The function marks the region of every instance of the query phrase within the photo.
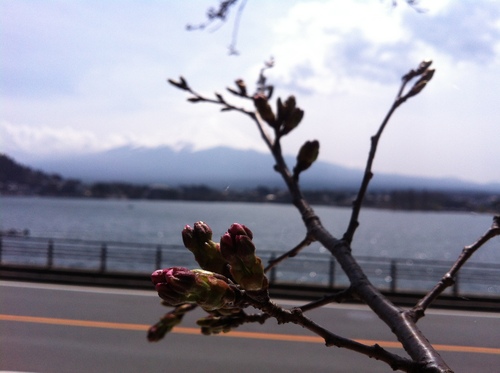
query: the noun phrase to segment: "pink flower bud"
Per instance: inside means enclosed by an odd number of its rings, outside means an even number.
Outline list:
[[[171,305],[177,305],[188,302],[192,299],[192,292],[195,286],[196,279],[194,274],[189,269],[181,267],[168,268],[168,269],[154,271],[151,277],[153,283],[160,297]]]
[[[226,262],[223,258],[220,252],[219,244],[213,241],[212,240],[212,230],[205,222],[200,221],[195,223],[193,228],[188,225],[186,225],[182,232],[183,243],[194,255],[195,259],[203,269],[223,274],[226,266]]]
[[[237,223],[233,223],[228,230],[228,233],[233,237],[237,235],[243,235],[247,236],[251,239],[253,239],[253,234],[249,228],[242,224]]]
[[[220,243],[220,248],[222,256],[230,263],[235,260],[236,256],[236,251],[234,246],[234,242],[232,237],[229,233],[225,233],[221,238]]]
[[[152,280],[159,295],[168,305],[175,306],[185,303],[196,303],[206,310],[215,310],[226,306],[234,301],[235,297],[234,291],[230,288],[228,279],[221,275],[211,272],[203,270],[191,270],[181,267],[175,267],[167,269],[155,271],[152,275]]]
[[[247,236],[239,235],[234,238],[237,256],[244,262],[255,262],[255,253],[256,249],[251,239]]]
[[[220,245],[221,254],[227,261],[230,265],[230,272],[234,280],[245,290],[261,290],[267,287],[267,283],[260,258],[255,255],[255,246],[252,241],[253,234],[249,228],[241,224],[235,223],[228,230],[221,238]]]
[[[204,242],[208,241],[212,239],[212,230],[205,222],[199,221],[194,224],[194,229],[188,225],[186,225],[182,232],[182,236],[184,244],[188,249],[192,250],[196,250],[200,246],[204,245]]]

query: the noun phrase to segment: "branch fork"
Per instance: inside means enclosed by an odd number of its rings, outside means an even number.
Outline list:
[[[187,101],[194,103],[202,102],[220,105],[222,111],[237,111],[249,117],[256,125],[275,161],[275,168],[286,184],[295,206],[301,215],[307,232],[303,240],[287,252],[277,258],[270,260],[266,267],[262,269],[262,275],[286,260],[299,254],[302,249],[314,242],[319,242],[333,255],[350,280],[350,287],[343,291],[326,295],[319,299],[290,310],[279,307],[270,300],[267,290],[267,280],[263,282],[253,275],[261,273],[257,268],[261,260],[250,259],[246,267],[253,269],[246,276],[248,282],[242,282],[242,272],[233,272],[238,266],[238,261],[227,256],[231,270],[225,272],[230,293],[222,293],[222,300],[231,299],[236,300],[223,312],[212,316],[207,322],[218,327],[217,331],[226,331],[245,322],[263,322],[272,316],[280,323],[295,323],[322,337],[326,345],[346,348],[385,362],[393,369],[408,372],[433,372],[448,373],[452,371],[417,326],[418,321],[432,303],[447,287],[451,286],[457,273],[475,251],[492,238],[500,235],[500,216],[495,216],[491,227],[473,244],[465,247],[455,263],[427,295],[408,311],[394,305],[373,286],[353,256],[351,246],[359,221],[359,214],[370,182],[373,177],[373,165],[379,141],[393,114],[404,102],[422,92],[436,72],[430,68],[432,61],[424,61],[403,76],[397,95],[375,134],[372,138],[363,178],[353,206],[347,230],[340,239],[330,234],[303,196],[299,183],[299,174],[313,165],[319,154],[319,141],[307,141],[298,152],[296,164],[291,171],[284,159],[281,148],[281,141],[287,134],[299,125],[304,115],[303,111],[296,106],[295,98],[291,96],[285,101],[277,100],[277,116],[269,103],[274,89],[266,83],[264,71],[273,66],[273,60],[261,70],[255,95],[249,95],[247,87],[241,78],[235,81],[236,88],[227,88],[230,93],[241,99],[252,100],[255,109],[248,109],[231,104],[221,94],[216,93],[214,98],[208,98],[194,91],[182,76],[178,81],[168,80],[172,85],[191,94]],[[304,313],[332,302],[340,302],[353,298],[360,300],[373,310],[396,336],[408,354],[409,358],[390,353],[377,345],[369,346],[337,335],[309,319]],[[237,233],[248,236],[244,241],[247,249],[252,236],[245,226]],[[242,310],[250,305],[260,310],[262,314],[248,315]],[[211,248],[218,248],[207,234],[206,228],[203,233]],[[273,137],[266,130],[266,125],[272,128]],[[223,287],[225,280],[215,276]],[[216,304],[225,304],[218,297]],[[258,286],[254,290],[244,286]],[[255,249],[246,252],[253,254]],[[407,88],[413,80],[413,86]],[[224,312],[231,313],[225,316]]]

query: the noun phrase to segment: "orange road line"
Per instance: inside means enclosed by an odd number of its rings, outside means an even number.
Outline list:
[[[134,330],[147,330],[148,326],[144,324],[135,324],[123,323],[107,322],[93,321],[68,319],[41,317],[24,316],[0,314],[0,320],[7,321],[13,321],[33,323],[48,324],[57,325],[74,326],[85,327],[104,328],[111,329]]]
[[[0,321],[8,321],[34,323],[45,324],[83,327],[112,329],[142,331],[146,332],[150,325],[144,324],[140,324],[109,322],[44,317],[22,316],[16,315],[0,314]],[[293,335],[257,332],[232,331],[226,334],[220,334],[219,336],[227,337],[284,341],[295,342],[318,343],[324,343],[323,339],[315,336],[299,335]],[[491,354],[500,355],[500,348],[465,346],[434,344],[435,350],[442,351],[468,353]],[[377,344],[385,348],[402,348],[398,342],[357,339],[357,342],[369,345]],[[177,327],[171,332],[181,334],[190,334],[201,335],[199,328]]]

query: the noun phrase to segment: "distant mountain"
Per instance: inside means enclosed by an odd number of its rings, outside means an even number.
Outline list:
[[[70,179],[66,180],[59,175],[54,173],[50,174],[20,164],[5,154],[0,154],[0,195],[53,195],[66,196],[73,195],[81,190],[82,185],[79,181]]]
[[[0,183],[8,182],[29,185],[40,185],[53,182],[62,179],[59,175],[54,174],[50,175],[41,171],[32,169],[33,168],[18,164],[15,160],[4,154],[0,154]]]
[[[198,151],[187,149],[178,151],[166,146],[151,148],[125,146],[102,152],[80,155],[32,160],[30,166],[52,173],[56,173],[68,178],[80,179],[85,182],[112,181],[146,184],[162,184],[171,186],[201,184],[216,188],[230,188],[247,189],[262,185],[270,187],[284,187],[283,182],[273,169],[273,160],[269,154],[248,150],[239,150],[227,147],[219,147]],[[500,191],[500,184],[478,184],[450,178],[445,179],[425,178],[377,173],[372,181],[371,188],[376,189],[390,189],[467,190],[496,192]],[[301,184],[304,189],[326,189],[337,190],[358,188],[362,175],[362,171],[348,168],[325,162],[319,161],[301,175]],[[286,157],[291,168],[295,163],[294,157]]]

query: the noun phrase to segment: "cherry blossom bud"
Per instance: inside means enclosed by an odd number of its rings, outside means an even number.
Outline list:
[[[242,79],[239,79],[235,81],[235,82],[239,90],[240,95],[245,96],[247,95],[246,85]]]
[[[162,317],[159,322],[149,328],[147,335],[148,341],[152,342],[156,342],[160,340],[177,325],[181,322],[183,317],[186,312],[190,311],[194,308],[193,305],[187,304],[183,304],[178,306],[173,310]]]
[[[249,228],[242,224],[237,223],[233,223],[228,230],[228,233],[233,236],[238,235],[242,235],[247,236],[251,239],[253,239],[253,234],[251,230]]]
[[[424,89],[427,84],[432,78],[436,70],[432,69],[426,69],[422,74],[420,78],[414,85],[408,93],[406,94],[405,99],[414,96],[418,94]]]
[[[288,133],[296,127],[301,121],[304,115],[304,111],[296,107],[296,101],[294,96],[292,94],[283,104],[280,98],[278,98],[277,103],[277,111],[278,113],[277,124],[280,128],[280,132],[283,136]]]
[[[276,119],[271,107],[268,102],[267,97],[263,94],[256,94],[253,98],[254,104],[259,114],[264,121],[268,123],[271,127],[276,128]]]
[[[294,175],[295,179],[298,179],[298,175],[303,171],[309,168],[314,162],[317,158],[319,154],[319,142],[316,140],[312,141],[308,141],[301,147],[297,156],[297,162],[294,168]]]
[[[172,330],[174,326],[180,323],[181,319],[174,314],[168,313],[157,323],[149,328],[147,335],[147,339],[151,342],[155,342],[161,340],[166,334]]]
[[[293,111],[296,107],[296,101],[295,96],[291,95],[292,96],[289,96],[285,102],[285,105],[287,109],[289,112]]]
[[[168,268],[168,269],[154,271],[151,277],[153,283],[160,297],[161,298],[170,305],[174,306],[179,304],[196,302],[196,293],[193,292],[196,290],[196,277],[189,269],[181,267]]]
[[[244,225],[235,223],[229,228],[227,233],[222,236],[220,245],[222,256],[227,260],[230,265],[230,272],[234,279],[244,290],[257,291],[267,288],[268,283],[264,274],[264,270],[262,264],[261,259],[255,255],[255,247],[252,241],[253,235],[251,231]]]
[[[291,113],[285,120],[283,125],[282,134],[286,134],[298,126],[298,125],[302,120],[304,115],[304,111],[298,108],[295,108]]]
[[[191,270],[181,267],[175,267],[156,271],[150,276],[159,295],[168,305],[175,306],[185,303],[196,303],[204,309],[208,311],[216,310],[220,308],[231,306],[235,299],[235,294],[229,284],[229,280],[223,276],[215,273],[199,269]]]
[[[424,73],[429,68],[432,63],[432,60],[423,60],[419,65],[416,70],[412,69],[406,74],[402,77],[404,81],[405,80],[408,81]]]
[[[417,76],[418,75],[422,74],[429,68],[432,63],[432,60],[423,60],[419,65],[416,71]]]
[[[220,252],[220,248],[218,243],[212,241],[212,229],[205,223],[201,221],[195,223],[193,228],[188,225],[186,225],[182,232],[182,237],[184,245],[194,254],[196,260],[202,269],[223,274],[225,274],[226,261],[222,256]]]

